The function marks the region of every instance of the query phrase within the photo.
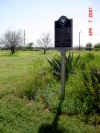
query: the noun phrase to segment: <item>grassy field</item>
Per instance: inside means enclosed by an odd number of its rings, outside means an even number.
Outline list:
[[[54,118],[57,106],[59,101],[60,91],[60,82],[57,81],[52,74],[50,70],[50,67],[48,63],[47,58],[52,58],[60,54],[56,51],[48,51],[46,55],[44,55],[42,51],[18,51],[15,55],[11,56],[8,51],[0,51],[0,133],[41,133],[39,130],[42,124],[51,124]],[[64,113],[61,114],[58,123],[58,128],[62,130],[63,133],[100,133],[100,127],[99,123],[96,127],[93,124],[89,123],[88,124],[84,122],[79,114],[74,114],[73,111],[76,105],[74,107],[74,96],[81,88],[81,81],[80,74],[78,73],[71,76],[66,84],[66,97],[63,105],[63,109],[62,109]],[[100,52],[98,51],[99,52],[92,51],[93,56],[94,54],[94,59],[90,61],[91,65],[95,66],[100,68]],[[88,52],[80,51],[73,51],[75,57],[76,56],[80,54],[82,60],[86,62],[89,62],[88,56]],[[72,112],[72,114],[69,113]]]

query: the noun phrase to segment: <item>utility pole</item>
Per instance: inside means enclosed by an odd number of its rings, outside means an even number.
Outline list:
[[[80,31],[79,33],[79,51],[80,49]]]
[[[26,43],[26,33],[24,29],[24,47]]]

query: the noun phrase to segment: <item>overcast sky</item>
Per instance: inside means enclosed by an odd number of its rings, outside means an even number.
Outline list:
[[[90,42],[95,43],[100,42],[99,35],[100,37],[100,29],[99,31],[100,25],[100,1],[98,0],[0,0],[0,36],[7,30],[19,30],[19,29],[23,31],[25,28],[26,32],[26,41],[28,42],[33,41],[35,42],[41,35],[43,33],[49,32],[51,35],[54,43],[54,21],[58,19],[59,17],[63,15],[68,17],[69,18],[73,18],[73,42],[74,46],[78,45],[78,36],[80,30],[81,34],[81,45],[83,46],[86,44],[84,43]],[[88,19],[88,8],[91,7],[93,8],[94,15],[92,27],[93,29],[93,34],[95,34],[91,37],[88,36],[88,30],[89,26]]]

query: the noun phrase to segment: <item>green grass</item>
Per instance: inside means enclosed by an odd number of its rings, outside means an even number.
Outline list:
[[[8,51],[0,51],[0,133],[38,133],[39,128],[41,124],[48,123],[48,124],[52,123],[53,119],[55,115],[55,111],[59,101],[60,89],[60,82],[57,82],[50,71],[48,61],[47,63],[47,58],[52,58],[59,54],[59,52],[55,51],[48,51],[46,55],[44,55],[42,51],[18,51],[15,55],[11,56]],[[80,81],[80,73],[75,74],[77,75],[72,75],[69,79],[68,83],[66,83],[66,97],[64,103],[63,109],[62,110],[67,113],[61,115],[59,121],[59,128],[60,128],[64,129],[64,133],[99,133],[100,131],[100,125],[97,125],[96,129],[92,124],[87,124],[83,122],[78,114],[74,115],[67,114],[74,110],[74,97],[75,93],[80,90],[82,85]],[[100,53],[98,52],[94,52],[93,50],[94,58],[94,59],[90,61],[90,64],[93,65],[100,67]],[[74,55],[76,55],[80,54],[82,60],[88,62],[88,58],[87,56],[88,52],[83,52],[73,51]],[[32,100],[33,99],[28,100],[28,94],[30,90],[30,94],[33,88],[33,92],[32,92],[35,96],[36,97]],[[52,110],[48,111],[48,109],[49,108]]]

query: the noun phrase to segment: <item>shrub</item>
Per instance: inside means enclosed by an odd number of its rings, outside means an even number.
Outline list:
[[[26,83],[24,88],[20,88],[20,89],[21,90],[16,92],[19,97],[22,98],[26,97],[30,100],[34,100],[38,97],[41,97],[42,93],[41,93],[43,89],[44,91],[47,86],[49,82],[50,83],[52,78],[51,77],[51,76],[46,69],[47,68],[43,68],[43,70],[41,70],[37,73],[34,73],[34,78],[27,81],[27,83]]]
[[[83,79],[84,87],[85,87],[82,91],[78,96],[79,101],[81,101],[82,105],[82,113],[87,114],[99,113],[100,111],[100,103],[99,105],[100,101],[100,70],[97,68],[90,68],[90,70],[85,69],[83,70],[82,71]]]
[[[33,85],[33,80],[29,80],[31,81],[27,81],[27,83],[26,83],[24,88],[21,88],[17,90],[16,91],[15,97],[17,94],[18,97],[24,99],[22,98],[27,97],[28,100],[34,100],[37,92],[37,89],[34,85],[33,87],[34,83]]]
[[[30,100],[36,99],[35,98],[36,92],[36,88],[32,87],[34,88],[30,87],[32,88],[26,88],[24,91],[24,96],[25,96]]]
[[[98,44],[95,44],[94,49],[96,50],[100,50],[100,43],[96,43]]]
[[[95,44],[94,48],[100,48],[100,43],[96,43],[98,44]]]
[[[92,50],[92,43],[87,43],[86,46],[86,50]]]
[[[31,42],[27,44],[26,49],[29,50],[33,50],[33,46],[34,44],[35,43]]]
[[[88,53],[87,53],[86,57],[88,58],[86,59],[93,60],[95,58],[94,54],[90,52]]]

